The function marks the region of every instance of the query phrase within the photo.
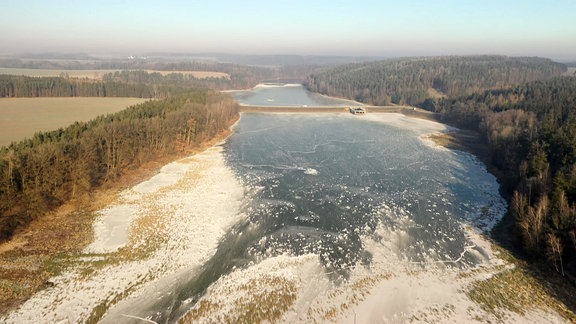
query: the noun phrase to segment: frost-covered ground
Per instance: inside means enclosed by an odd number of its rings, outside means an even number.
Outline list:
[[[69,272],[52,279],[54,286],[38,293],[5,319],[6,323],[72,323],[85,321],[97,307],[101,310],[122,299],[136,298],[146,291],[146,287],[152,286],[185,270],[200,266],[214,253],[219,240],[231,225],[243,217],[238,211],[244,191],[237,179],[225,165],[219,145],[202,153],[165,165],[159,174],[123,193],[118,201],[102,211],[95,225],[95,240],[76,261],[81,264]]]
[[[505,210],[505,205],[491,206],[494,214],[456,224],[466,237],[460,251],[447,253],[440,248],[442,242],[420,251],[422,243],[411,236],[413,231],[422,230],[422,225],[414,222],[405,206],[378,204],[375,213],[382,221],[371,231],[358,230],[360,243],[371,259],[368,263],[354,262],[347,269],[347,276],[338,276],[330,272],[314,248],[303,254],[285,252],[267,254],[219,277],[197,301],[183,300],[191,309],[183,320],[190,323],[253,322],[263,319],[273,322],[298,323],[328,322],[347,323],[389,323],[422,322],[428,323],[495,322],[502,320],[469,299],[466,293],[475,281],[486,279],[507,266],[492,249],[479,228],[487,231]],[[145,322],[150,311],[163,312],[174,306],[169,295],[177,293],[217,251],[218,245],[231,227],[247,219],[244,206],[255,188],[241,182],[226,164],[220,145],[203,153],[166,165],[159,174],[123,193],[117,202],[104,209],[95,225],[95,241],[74,261],[78,264],[68,272],[52,279],[54,286],[38,293],[3,321],[10,323],[69,323],[84,322],[93,314],[107,323]],[[413,130],[422,135],[446,130],[444,125],[394,114],[370,114],[363,117],[367,120]],[[541,310],[528,311],[523,315],[507,312],[505,320],[511,322],[562,322],[556,314]],[[324,172],[320,167],[289,165],[312,182]],[[317,215],[299,215],[301,222],[317,222]],[[336,240],[346,241],[354,233],[344,232]],[[438,240],[450,241],[453,237],[438,235]],[[419,258],[409,254],[411,250],[422,252]],[[293,237],[301,237],[297,233],[285,231]]]
[[[188,323],[243,322],[251,323],[263,318],[273,318],[273,322],[284,323],[452,323],[479,322],[546,323],[563,323],[562,319],[556,314],[538,309],[529,310],[523,315],[506,311],[504,317],[499,317],[487,312],[467,297],[466,292],[474,282],[488,278],[503,264],[494,253],[487,242],[473,230],[469,229],[470,239],[475,243],[467,252],[481,254],[485,260],[481,266],[463,270],[454,266],[449,262],[441,263],[435,262],[414,264],[398,258],[393,247],[400,242],[385,242],[386,246],[373,238],[363,238],[374,257],[371,268],[359,266],[352,270],[350,279],[335,285],[323,271],[317,255],[312,254],[295,257],[279,256],[267,259],[252,267],[234,272],[222,278],[211,287],[186,319]],[[379,228],[379,234],[397,236],[400,241],[403,233],[390,233],[390,228]],[[276,310],[279,316],[271,316]],[[253,311],[260,308],[260,312]]]

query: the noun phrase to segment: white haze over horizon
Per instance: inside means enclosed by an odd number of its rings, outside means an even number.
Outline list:
[[[135,54],[151,52],[193,53],[278,54],[395,57],[404,56],[498,54],[516,56],[541,56],[563,61],[576,60],[576,24],[571,16],[576,10],[576,2],[570,0],[538,1],[463,1],[450,0],[439,3],[420,0],[407,2],[366,0],[354,1],[261,1],[239,2],[228,0],[221,0],[206,2],[170,0],[161,2],[148,0],[107,1],[89,2],[21,0],[16,2],[4,1],[0,3],[0,28],[6,32],[0,34],[1,53],[41,53],[45,52],[102,54],[109,53],[130,53]]]

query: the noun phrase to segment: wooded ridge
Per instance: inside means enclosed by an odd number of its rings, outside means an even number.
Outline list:
[[[0,241],[9,239],[17,229],[72,199],[79,199],[105,183],[114,181],[126,171],[164,154],[171,154],[186,150],[214,137],[217,133],[227,129],[238,113],[238,105],[231,97],[208,90],[189,90],[165,99],[148,101],[117,113],[99,117],[89,122],[78,122],[55,131],[38,133],[32,138],[0,149]]]
[[[248,89],[265,80],[274,80],[280,78],[301,80],[319,65],[307,64],[284,66],[241,65],[230,63],[195,61],[189,61],[161,62],[152,60],[116,61],[107,62],[103,61],[86,63],[75,61],[46,61],[40,60],[26,61],[15,59],[0,59],[0,66],[14,68],[64,70],[71,70],[80,71],[88,69],[94,71],[116,69],[120,71],[104,74],[101,81],[92,79],[68,77],[63,71],[59,77],[28,77],[12,75],[0,75],[0,97],[62,96],[119,96],[119,92],[127,96],[135,96],[147,98],[165,96],[171,87],[199,88],[206,88],[216,90]],[[205,78],[196,78],[187,72],[191,71],[216,72],[226,73],[230,78],[211,77]]]
[[[57,77],[41,77],[6,75],[0,75],[0,98],[5,97],[127,97],[150,98],[165,98],[186,89],[197,88],[220,90],[240,89],[253,87],[261,81],[275,76],[275,71],[270,69],[247,68],[243,70],[238,69],[228,78],[196,78],[181,71],[167,72],[152,72],[141,70],[125,70],[104,74],[101,80],[82,78],[72,78],[65,75]]]
[[[452,97],[466,95],[485,90],[504,88],[531,81],[545,79],[558,76],[566,70],[566,66],[544,58],[492,56],[446,56],[438,57],[405,58],[343,65],[320,70],[309,75],[305,81],[305,86],[311,91],[331,96],[347,98],[374,105],[388,105],[393,104],[427,106],[432,104],[434,100],[444,97]]]
[[[494,90],[454,99],[441,100],[436,108],[444,121],[464,127],[478,130],[490,148],[492,165],[499,170],[502,191],[510,198],[510,213],[516,224],[516,232],[509,235],[518,235],[528,255],[547,260],[563,275],[568,271],[576,275],[576,77],[559,77],[548,80],[531,82],[508,89]]]
[[[4,75],[0,75],[0,98],[5,97],[125,97],[148,98],[165,98],[171,95],[172,92],[182,90],[176,87],[168,85],[156,85],[156,86],[140,83],[131,83],[103,80],[105,81],[74,79],[70,79],[63,77],[35,77]]]

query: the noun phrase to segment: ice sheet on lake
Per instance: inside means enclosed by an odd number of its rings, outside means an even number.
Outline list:
[[[246,211],[252,223],[263,228],[263,234],[242,255],[254,262],[217,280],[199,301],[215,305],[223,304],[223,291],[228,296],[241,295],[249,304],[251,299],[255,302],[272,287],[261,287],[245,290],[246,280],[271,275],[297,291],[294,303],[283,315],[281,322],[310,322],[319,321],[356,322],[405,321],[439,307],[450,318],[469,320],[468,309],[477,308],[461,291],[470,281],[459,279],[460,274],[482,267],[490,267],[500,262],[476,231],[487,231],[505,213],[506,205],[498,193],[498,184],[477,159],[465,153],[442,150],[422,141],[421,135],[448,130],[445,125],[394,114],[368,115],[363,119],[352,118],[348,115],[280,115],[244,114],[235,134],[227,143],[226,150],[229,162],[248,187],[257,188]],[[231,302],[218,311],[199,319],[213,322],[217,316],[236,318],[241,310]],[[314,273],[301,273],[303,269],[317,269]],[[384,308],[377,303],[380,299],[388,302]],[[427,284],[431,285],[429,290],[417,290]],[[313,178],[306,170],[315,170]]]

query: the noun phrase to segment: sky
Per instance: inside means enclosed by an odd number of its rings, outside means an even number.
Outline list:
[[[201,0],[164,0],[160,1],[106,0],[0,0],[0,53],[44,52],[141,55],[152,52],[189,53],[274,54],[369,56],[396,57],[405,56],[491,54],[518,56],[539,56],[562,60],[576,60],[576,0],[397,0],[356,0],[350,1],[328,0]]]

